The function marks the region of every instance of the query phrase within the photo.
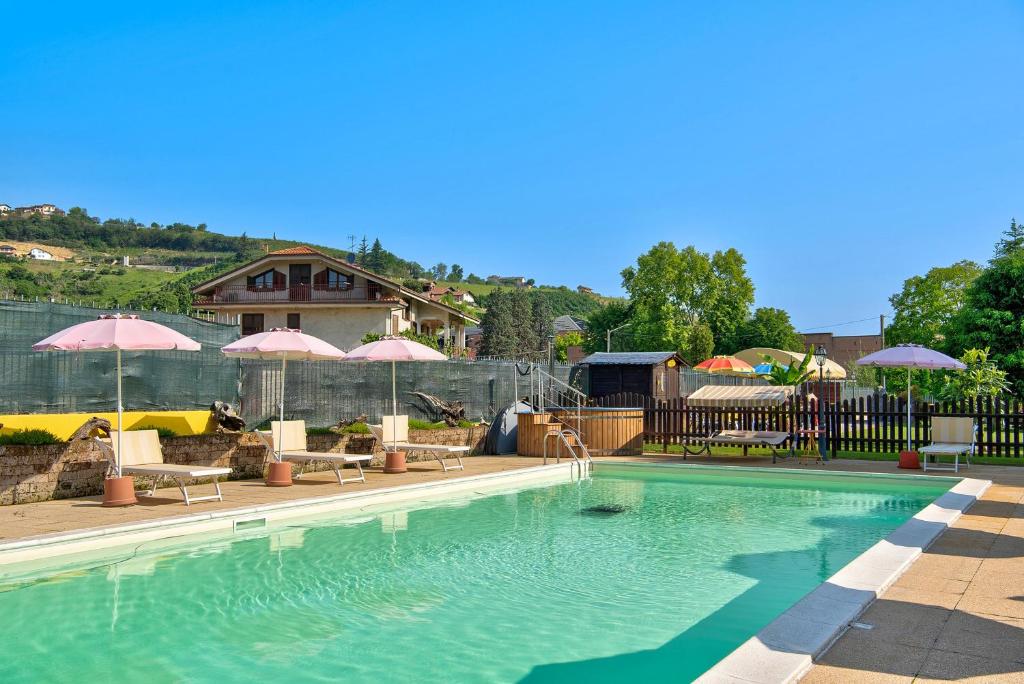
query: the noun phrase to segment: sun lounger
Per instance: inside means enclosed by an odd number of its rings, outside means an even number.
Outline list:
[[[372,455],[332,453],[328,452],[311,452],[307,450],[306,429],[304,421],[295,420],[282,423],[278,421],[271,421],[271,430],[259,432],[271,454],[276,454],[275,439],[281,434],[281,460],[295,463],[299,463],[301,467],[295,479],[300,479],[306,466],[312,463],[324,463],[331,466],[336,476],[339,485],[355,482],[365,482],[365,476],[362,465],[372,460]],[[342,468],[347,464],[355,465],[359,476],[351,478],[343,478]]]
[[[171,464],[164,461],[157,430],[124,431],[121,435],[121,470],[123,475],[131,475],[154,478],[151,489],[141,495],[154,497],[159,484],[165,479],[171,479],[176,483],[183,496],[185,505],[190,505],[194,502],[212,500],[222,501],[223,497],[217,478],[231,473],[231,468],[181,464]],[[216,491],[214,495],[194,497],[190,496],[186,484],[189,480],[211,478]],[[113,431],[109,440],[96,439],[114,463],[117,455],[118,441],[117,432]]]
[[[960,455],[964,455],[967,468],[975,449],[976,427],[972,418],[966,417],[932,417],[931,437],[932,443],[920,449],[922,470],[929,470],[928,456],[950,456],[954,458],[953,463],[944,465],[933,463],[930,467],[934,470],[947,470],[958,472]]]
[[[470,451],[470,446],[458,446],[412,443],[408,441],[408,415],[400,415],[396,417],[384,416],[381,425],[368,425],[371,431],[386,452],[397,451],[429,451],[441,465],[444,472],[452,470],[465,470],[461,455],[466,454]],[[458,464],[448,464],[444,461],[446,457],[456,459]]]
[[[711,444],[739,446],[743,446],[743,456],[747,456],[749,446],[766,447],[771,448],[774,463],[778,455],[778,449],[790,436],[788,432],[741,430],[723,430],[712,434],[702,439],[703,444],[701,449],[696,452],[684,451],[684,459],[686,453],[694,455],[705,452],[711,456]]]

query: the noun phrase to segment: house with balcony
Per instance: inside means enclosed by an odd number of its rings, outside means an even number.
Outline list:
[[[300,246],[273,252],[193,288],[194,308],[238,323],[240,334],[247,335],[280,327],[297,328],[323,339],[344,350],[356,348],[367,333],[398,334],[407,330],[443,338],[457,349],[465,349],[465,327],[476,325],[479,321],[441,302],[431,300],[426,293],[412,291],[395,282],[364,269],[349,261],[333,257],[308,246]]]

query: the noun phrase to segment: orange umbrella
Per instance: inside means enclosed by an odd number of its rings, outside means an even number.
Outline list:
[[[739,375],[751,375],[755,373],[754,368],[749,364],[732,356],[722,355],[718,355],[706,360],[693,367],[696,369],[711,373]]]

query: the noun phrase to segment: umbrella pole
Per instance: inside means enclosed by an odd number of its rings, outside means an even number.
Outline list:
[[[908,366],[908,385],[907,408],[907,451],[912,451],[911,440],[911,414],[912,395],[911,382],[911,368]]]
[[[281,389],[279,408],[279,433],[275,441],[277,448],[277,461],[281,463],[282,459],[283,425],[284,421],[285,386],[286,368],[287,358],[282,356],[282,366]]]
[[[122,354],[120,348],[116,352],[117,378],[117,441],[116,468],[116,474],[119,479],[122,475],[121,465],[122,455],[122,434],[123,428],[122,424],[123,418],[122,391]]]
[[[393,442],[393,451],[397,451],[397,404],[396,381],[396,364],[394,360],[392,360],[392,389],[393,411],[393,426],[392,430]]]

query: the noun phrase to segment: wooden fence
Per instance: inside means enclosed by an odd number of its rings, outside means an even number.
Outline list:
[[[607,407],[642,407],[644,411],[644,438],[646,443],[661,444],[666,451],[669,445],[694,443],[714,431],[726,429],[789,431],[818,427],[817,405],[802,395],[780,408],[737,408],[688,406],[685,398],[659,401],[641,394],[621,393],[592,400],[595,405]],[[890,397],[878,399],[861,397],[837,402],[824,402],[824,427],[830,452],[895,453],[907,447],[907,420],[905,399]],[[911,419],[911,444],[917,448],[928,444],[932,416],[972,417],[977,425],[977,453],[986,456],[1024,457],[1024,404],[1015,399],[1004,401],[981,398],[954,402],[914,403]],[[806,447],[806,438],[798,436],[798,447]]]

